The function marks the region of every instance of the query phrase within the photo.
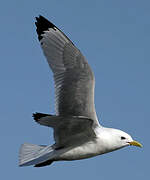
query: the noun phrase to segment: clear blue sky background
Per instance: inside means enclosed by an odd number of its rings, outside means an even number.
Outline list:
[[[38,0],[28,1],[12,0],[2,0],[0,8],[0,74],[0,140],[1,144],[0,153],[0,178],[20,180],[33,179],[39,180],[44,179],[67,179],[71,180],[84,179],[88,180],[95,179],[103,180],[114,179],[134,179],[138,180],[145,179],[149,179],[149,163],[150,157],[149,153],[150,145],[150,0],[100,0],[91,1],[89,0],[77,0],[73,1],[69,0]],[[128,147],[112,153],[85,160],[70,162],[58,162],[44,168],[38,168],[28,167],[22,168],[18,167],[18,151],[21,143],[27,142],[37,144],[49,144],[53,143],[52,136],[52,131],[45,127],[40,126],[35,123],[32,118],[32,112],[36,112],[54,113],[54,91],[52,75],[40,48],[35,29],[34,18],[39,14],[43,15],[54,23],[67,34],[87,58],[95,74],[96,80],[95,102],[98,116],[102,125],[122,129],[130,134],[144,145],[143,149],[132,147]]]

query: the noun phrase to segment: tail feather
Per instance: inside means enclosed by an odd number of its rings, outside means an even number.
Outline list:
[[[53,154],[53,148],[50,146],[42,146],[31,144],[26,143],[22,145],[21,146],[19,154],[19,166],[28,166],[33,165],[40,164],[50,159],[51,159],[51,155]]]

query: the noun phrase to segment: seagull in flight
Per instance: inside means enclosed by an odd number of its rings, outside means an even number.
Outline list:
[[[95,80],[94,75],[86,59],[80,51],[64,33],[48,20],[42,16],[36,17],[36,30],[40,44],[51,70],[52,70],[55,84],[55,100],[56,114],[54,115],[39,113],[34,113],[33,116],[34,120],[41,125],[53,128],[54,132],[54,136],[55,144],[46,146],[42,145],[37,145],[26,143],[22,144],[19,153],[19,166],[28,166],[32,165],[35,167],[41,167],[49,165],[55,161],[66,161],[83,159],[92,157],[113,151],[130,145],[142,147],[140,143],[132,139],[130,135],[120,130],[111,128],[103,127],[99,122],[96,114],[94,102],[94,96]]]

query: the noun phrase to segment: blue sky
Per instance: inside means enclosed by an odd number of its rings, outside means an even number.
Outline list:
[[[1,153],[0,157],[1,161],[0,166],[1,171],[0,177],[4,179],[34,179],[38,180],[45,179],[69,179],[73,180],[80,179],[97,179],[106,180],[111,179],[133,179],[140,180],[149,178],[149,161],[150,137],[149,133],[150,123],[150,1],[146,0],[128,0],[124,1],[120,0],[83,1],[79,0],[74,1],[66,0],[21,1],[17,0],[10,1],[6,0],[1,2],[0,11],[0,20],[1,26],[0,30],[1,50],[0,73],[0,114],[1,124],[0,129]],[[96,80],[95,101],[98,116],[101,124],[105,126],[121,129],[127,132],[144,145],[143,149],[132,147],[128,147],[112,153],[85,160],[70,162],[57,162],[45,168],[35,168],[31,167],[21,168],[18,167],[18,151],[21,143],[27,142],[37,144],[49,144],[53,143],[52,136],[52,130],[38,125],[32,120],[32,112],[36,112],[54,113],[54,91],[52,75],[40,48],[35,29],[34,18],[40,14],[43,15],[59,27],[73,41],[86,57],[94,72]]]

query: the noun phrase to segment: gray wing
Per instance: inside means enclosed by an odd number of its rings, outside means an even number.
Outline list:
[[[90,119],[86,117],[80,116],[70,116],[64,117],[47,114],[38,113],[34,113],[36,114],[33,114],[34,120],[41,125],[51,127],[54,129],[54,134],[55,144],[57,148],[66,147],[68,147],[74,145],[76,146],[77,144],[80,145],[94,139],[96,136],[96,135],[93,129],[93,120]]]
[[[99,123],[98,122],[95,110],[94,101],[94,87],[95,85],[94,76],[85,58],[81,53],[79,49],[76,48],[66,35],[62,32],[54,25],[42,16],[39,16],[36,20],[37,32],[40,43],[49,65],[53,72],[55,84],[56,115],[65,116],[82,116],[87,117],[95,121],[95,123]]]

